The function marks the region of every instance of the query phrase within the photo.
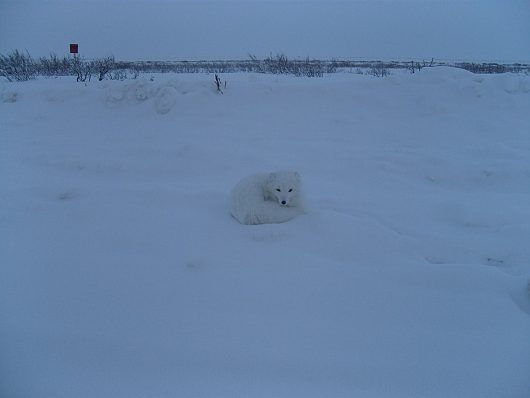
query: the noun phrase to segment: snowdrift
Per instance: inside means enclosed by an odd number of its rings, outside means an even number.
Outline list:
[[[424,68],[420,73],[379,78],[340,73],[319,79],[244,74],[226,75],[224,95],[216,94],[212,75],[159,75],[136,81],[77,84],[69,78],[2,84],[0,108],[0,230],[0,353],[1,395],[8,397],[372,397],[528,397],[530,393],[530,295],[527,286],[530,275],[530,84],[527,75],[481,76],[450,68]],[[236,223],[228,212],[229,191],[242,176],[259,170],[297,169],[304,177],[308,212],[285,224],[246,226]]]

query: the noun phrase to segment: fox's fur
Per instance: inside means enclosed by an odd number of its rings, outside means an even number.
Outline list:
[[[275,172],[267,174],[256,174],[248,176],[239,182],[233,189],[231,199],[231,213],[234,218],[242,224],[253,224],[280,223],[288,221],[300,214],[304,212],[302,200],[301,184],[300,175],[296,172]]]

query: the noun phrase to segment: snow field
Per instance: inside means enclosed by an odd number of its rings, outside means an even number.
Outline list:
[[[212,75],[154,75],[154,81],[94,82],[85,87],[66,78],[2,85],[0,109],[0,232],[0,314],[1,387],[9,397],[398,397],[527,397],[530,393],[530,299],[527,284],[530,277],[530,115],[530,79],[519,75],[478,76],[457,69],[432,68],[413,75],[395,75],[382,79],[341,73],[316,79],[240,74],[222,76],[228,82],[224,95],[216,94]],[[228,215],[229,190],[245,175],[275,170],[297,170],[302,176],[309,211],[286,224],[242,226]]]

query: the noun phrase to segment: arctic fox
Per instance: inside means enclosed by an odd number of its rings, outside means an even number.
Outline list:
[[[304,212],[302,199],[300,175],[296,172],[274,172],[267,174],[256,174],[248,176],[239,182],[233,189],[231,199],[231,213],[234,218],[242,224],[253,225],[253,224],[280,223],[288,221]]]

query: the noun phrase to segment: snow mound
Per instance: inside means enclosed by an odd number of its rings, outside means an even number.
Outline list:
[[[202,96],[214,94],[213,85],[203,82],[183,82],[179,80],[171,79],[156,83],[142,79],[132,82],[113,82],[105,86],[106,90],[105,103],[112,108],[138,104],[146,102],[152,102],[152,107],[156,114],[164,115],[170,112],[175,106],[179,98],[186,95],[193,96]]]
[[[134,97],[139,101],[143,101],[147,100],[150,96],[151,95],[150,90],[150,86],[148,82],[144,81],[139,81],[134,84],[133,88],[134,92]]]
[[[174,87],[168,86],[164,87],[160,87],[155,97],[154,102],[155,109],[158,114],[165,114],[169,112],[175,105],[178,94],[177,90]]]
[[[7,91],[7,90],[1,92],[1,98],[2,102],[7,103],[13,103],[17,101],[18,97],[18,93],[15,91]]]
[[[504,88],[507,93],[514,94],[525,94],[530,93],[530,77],[515,77],[511,79],[505,79],[505,84]]]

